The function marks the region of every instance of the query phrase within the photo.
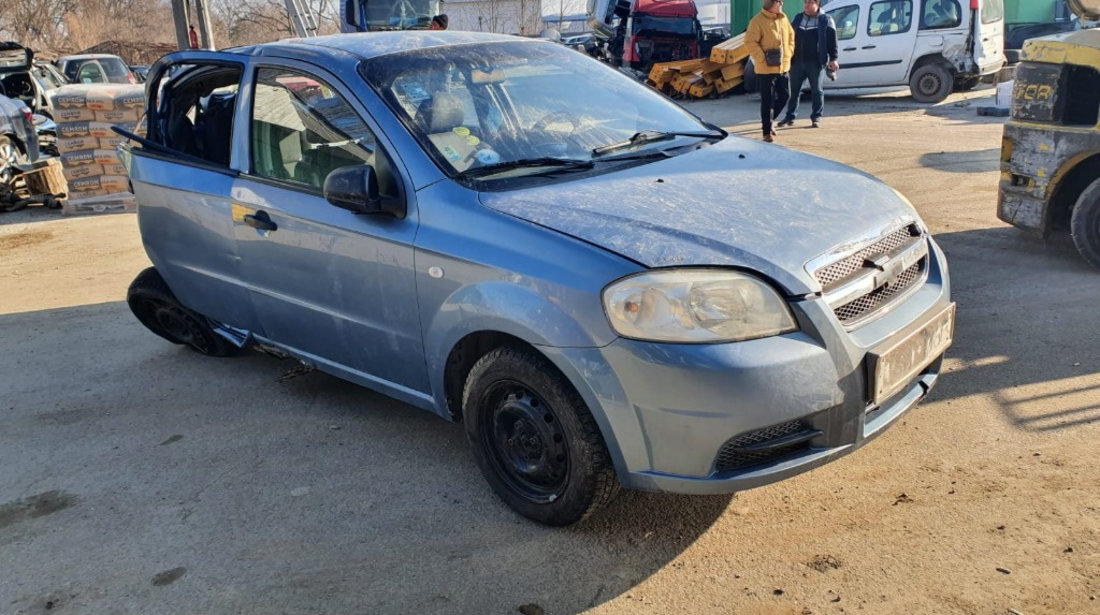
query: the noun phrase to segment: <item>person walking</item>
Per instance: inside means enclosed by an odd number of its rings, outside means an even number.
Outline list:
[[[776,135],[772,123],[787,103],[790,94],[789,73],[795,48],[795,34],[790,22],[782,12],[783,0],[762,0],[762,10],[749,22],[745,35],[745,44],[754,62],[756,77],[761,97],[761,117],[764,142],[773,142]]]
[[[835,23],[832,17],[820,10],[819,0],[804,0],[804,11],[794,17],[792,25],[795,33],[795,55],[791,65],[790,75],[791,95],[784,118],[778,126],[792,126],[797,116],[801,89],[804,81],[809,81],[812,101],[811,117],[811,127],[819,128],[824,105],[823,78],[827,70],[833,73],[839,69],[837,35]]]

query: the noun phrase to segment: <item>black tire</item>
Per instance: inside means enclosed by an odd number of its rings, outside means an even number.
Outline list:
[[[745,66],[742,81],[742,85],[746,94],[758,93],[759,89],[755,71],[754,64],[751,60],[747,60]]]
[[[947,68],[937,63],[929,63],[921,66],[914,70],[910,80],[910,87],[913,98],[919,103],[938,103],[942,101],[950,94],[954,84],[953,76]]]
[[[613,498],[619,488],[608,451],[595,421],[583,400],[558,370],[544,358],[532,351],[514,347],[500,347],[486,354],[473,367],[466,381],[463,397],[463,417],[465,430],[479,468],[498,496],[523,516],[546,525],[561,526],[573,524],[589,516]]]
[[[230,356],[237,352],[238,348],[216,332],[205,317],[183,306],[175,297],[155,268],[150,267],[141,272],[130,285],[127,295],[127,302],[132,312],[144,326],[159,336],[173,343],[187,346],[191,349],[204,355],[221,357]]]
[[[974,76],[969,77],[963,77],[957,78],[954,82],[954,90],[960,92],[970,91],[977,87],[980,82],[980,77]]]
[[[1085,189],[1076,202],[1072,214],[1070,228],[1074,243],[1085,260],[1094,266],[1100,268],[1100,179],[1094,181]]]

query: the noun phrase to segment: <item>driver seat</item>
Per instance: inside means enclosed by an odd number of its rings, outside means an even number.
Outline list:
[[[478,140],[463,124],[465,113],[461,100],[456,96],[447,92],[440,92],[430,99],[424,101],[416,113],[418,122],[437,151],[459,172],[467,170],[475,161],[473,154],[476,153]]]

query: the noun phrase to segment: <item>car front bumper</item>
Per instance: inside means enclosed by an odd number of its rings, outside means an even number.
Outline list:
[[[884,315],[854,330],[846,330],[820,298],[792,303],[802,327],[797,333],[737,343],[709,345],[675,345],[620,339],[603,348],[543,349],[576,385],[602,428],[621,481],[627,488],[693,494],[727,493],[763,485],[812,469],[851,452],[873,439],[921,400],[934,385],[940,372],[942,353],[927,357],[901,388],[879,403],[872,402],[870,357],[875,350],[918,331],[951,308],[943,255],[933,242],[932,264],[927,281],[914,293],[899,302]]]

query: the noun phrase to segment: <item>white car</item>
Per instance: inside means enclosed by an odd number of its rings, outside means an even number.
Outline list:
[[[870,88],[908,85],[915,100],[924,103],[937,103],[945,99],[953,89],[964,90],[974,88],[983,77],[995,74],[1004,66],[1004,0],[831,0],[822,8],[836,24],[841,71],[836,81],[826,81],[825,89]],[[754,78],[746,77],[746,88],[754,89]]]

